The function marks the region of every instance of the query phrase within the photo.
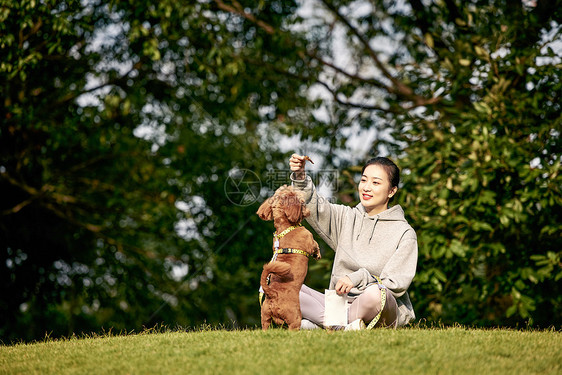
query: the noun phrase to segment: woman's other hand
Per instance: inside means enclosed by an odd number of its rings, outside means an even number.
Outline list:
[[[290,170],[294,173],[295,173],[295,179],[298,180],[304,180],[306,176],[305,171],[305,164],[306,162],[305,157],[297,154],[292,154],[292,155],[289,161]]]
[[[349,293],[354,286],[348,276],[344,276],[344,277],[338,280],[335,286],[335,290],[338,295],[343,295]]]

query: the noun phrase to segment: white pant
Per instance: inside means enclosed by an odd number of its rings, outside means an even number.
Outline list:
[[[376,316],[380,312],[381,306],[381,292],[378,284],[374,284],[366,288],[364,292],[352,301],[349,307],[348,316],[348,323],[356,320],[361,319],[368,325]],[[324,294],[313,289],[303,284],[299,294],[302,317],[322,327],[324,320],[324,313],[325,309],[324,304],[325,298]],[[395,299],[390,292],[386,292],[386,301],[384,309],[380,319],[377,323],[376,327],[384,326],[389,327],[396,327],[397,323],[397,304]]]

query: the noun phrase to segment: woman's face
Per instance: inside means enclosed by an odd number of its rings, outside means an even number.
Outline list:
[[[365,168],[358,187],[358,190],[361,202],[368,214],[371,216],[378,214],[388,208],[388,201],[396,192],[398,188],[391,186],[389,177],[382,166],[375,164],[371,164]]]

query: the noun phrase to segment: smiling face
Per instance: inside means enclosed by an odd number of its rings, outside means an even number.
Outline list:
[[[376,215],[387,209],[389,200],[397,191],[397,187],[391,187],[389,176],[383,167],[377,164],[371,164],[366,167],[361,178],[358,188],[358,190],[361,202],[370,217],[371,216]]]

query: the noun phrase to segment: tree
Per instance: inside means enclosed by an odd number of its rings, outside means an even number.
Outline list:
[[[481,325],[514,325],[534,322],[540,326],[560,325],[561,231],[560,156],[561,31],[559,2],[494,1],[450,1],[426,3],[414,0],[398,4],[388,1],[341,1],[321,0],[323,12],[313,22],[320,36],[307,51],[307,56],[325,68],[317,83],[331,96],[322,105],[330,115],[325,123],[338,133],[329,143],[338,147],[347,140],[342,129],[357,126],[377,131],[372,153],[388,153],[397,159],[404,172],[402,193],[399,198],[418,233],[420,249],[419,269],[411,293],[419,316],[430,320]],[[342,199],[353,202],[354,177],[359,168],[351,166],[343,175]],[[338,42],[346,48],[331,49]]]
[[[509,2],[460,3],[446,2],[446,7],[417,8],[412,2],[413,16],[426,44],[427,57],[416,73],[407,72],[405,76],[427,94],[442,89],[441,101],[420,115],[412,114],[402,117],[396,138],[405,143],[402,162],[409,171],[404,188],[407,192],[403,202],[415,207],[410,213],[419,226],[422,255],[416,295],[427,307],[427,314],[439,319],[479,325],[533,323],[543,327],[560,324],[561,306],[559,280],[562,276],[560,259],[562,244],[559,234],[561,228],[560,125],[560,95],[561,91],[560,50],[553,51],[553,42],[560,39],[560,4],[541,2],[536,4]]]
[[[261,264],[269,256],[268,237],[257,237],[255,227],[262,225],[255,214],[256,204],[233,204],[224,190],[230,175],[237,170],[253,170],[263,182],[280,157],[275,150],[275,131],[265,132],[265,125],[290,108],[305,104],[301,83],[267,69],[264,62],[275,58],[277,67],[292,66],[299,56],[285,49],[283,39],[274,37],[235,14],[219,9],[215,2],[73,1],[25,1],[1,1],[0,13],[1,81],[0,176],[0,285],[0,340],[30,339],[106,329],[136,330],[159,323],[184,326],[210,322],[226,322],[254,308],[241,323],[258,322],[259,307],[248,302],[258,283]],[[277,28],[296,6],[288,1],[260,6],[261,17]],[[248,251],[247,244],[255,241],[256,250]]]

